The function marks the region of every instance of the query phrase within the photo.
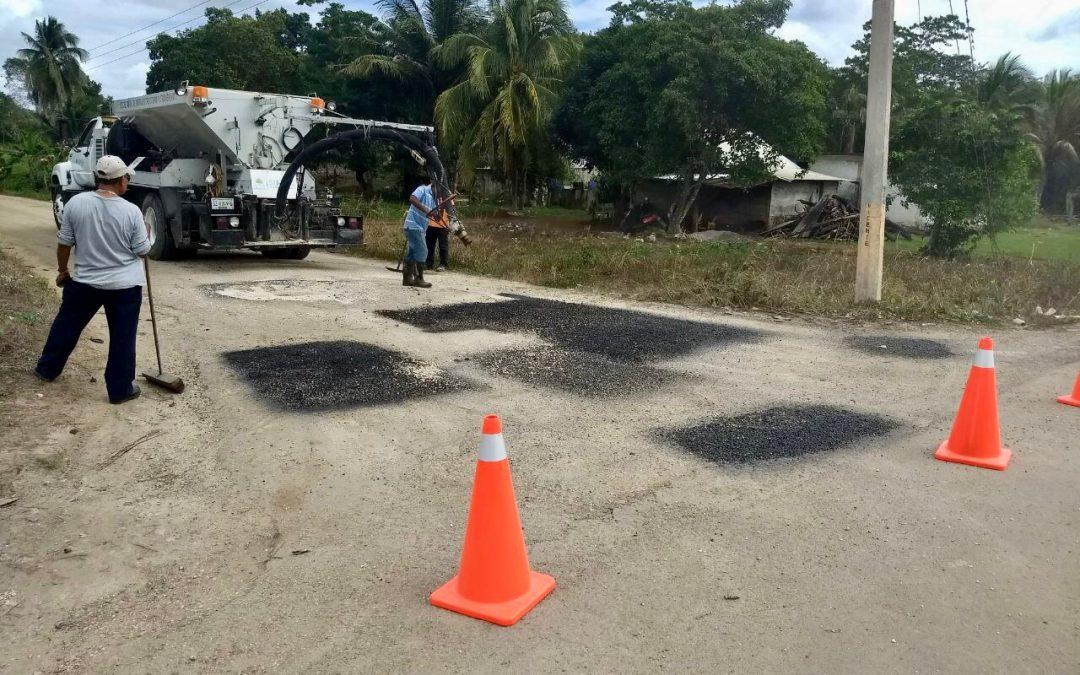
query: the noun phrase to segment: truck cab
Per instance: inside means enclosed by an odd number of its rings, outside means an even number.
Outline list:
[[[55,165],[52,172],[50,188],[54,219],[59,229],[64,204],[72,196],[80,192],[95,188],[94,167],[99,158],[106,154],[105,148],[110,129],[115,121],[113,117],[94,117],[84,128],[74,146],[70,149],[66,160]]]

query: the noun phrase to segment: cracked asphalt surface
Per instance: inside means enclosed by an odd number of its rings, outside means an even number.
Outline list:
[[[0,672],[540,672],[1075,672],[1080,661],[1079,416],[1053,399],[1070,387],[1080,364],[1080,331],[994,329],[1003,438],[1015,455],[1004,474],[937,462],[931,454],[949,431],[977,339],[986,328],[853,325],[637,303],[450,273],[431,276],[432,290],[405,289],[382,263],[314,251],[306,261],[273,261],[248,252],[153,265],[165,368],[182,376],[189,388],[179,397],[148,388],[132,404],[109,406],[100,383],[107,346],[86,338],[107,337],[103,317],[94,318],[63,377],[48,386],[27,375],[18,392],[0,401],[11,413],[0,457],[0,497],[18,496],[0,513]],[[431,607],[426,596],[456,572],[483,414],[501,415],[531,564],[558,580],[558,588],[516,626],[506,630]],[[368,407],[352,404],[312,411],[287,411],[257,392],[221,355],[232,352],[266,355],[301,352],[320,343],[389,352],[417,378],[460,378],[477,386]],[[762,412],[816,406],[896,421],[887,433],[856,433],[832,450],[746,464],[713,461],[656,434],[721,420],[756,420],[762,435],[727,438],[729,448],[815,446],[845,429],[774,418]],[[47,203],[0,197],[0,243],[51,280],[56,237]],[[942,358],[880,358],[854,349],[845,339],[853,333],[934,340],[955,348]],[[154,362],[148,321],[140,324],[139,369]],[[590,359],[615,369],[601,377],[577,379]],[[725,430],[702,428],[698,435],[716,445]],[[535,355],[518,365],[507,356],[517,349]],[[584,367],[553,370],[552,359]]]

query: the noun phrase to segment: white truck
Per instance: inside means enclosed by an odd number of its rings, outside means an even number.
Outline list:
[[[58,227],[65,203],[75,194],[95,188],[93,166],[102,155],[116,155],[129,163],[139,159],[126,198],[142,208],[152,246],[150,258],[177,259],[203,249],[255,249],[270,257],[301,259],[314,247],[361,245],[363,241],[363,224],[361,216],[340,213],[340,200],[318,186],[303,164],[319,153],[306,152],[301,163],[295,159],[313,145],[337,147],[362,140],[407,140],[415,157],[424,164],[433,157],[435,178],[445,184],[445,174],[434,147],[431,127],[352,119],[339,115],[320,97],[271,94],[192,86],[185,82],[176,89],[113,102],[113,115],[95,118],[87,125],[66,160],[53,166],[51,185],[54,214]],[[351,133],[338,135],[317,132],[342,125]],[[327,142],[342,135],[342,143]]]

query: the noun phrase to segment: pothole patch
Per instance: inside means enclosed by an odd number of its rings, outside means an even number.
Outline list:
[[[720,463],[742,465],[776,460],[797,458],[826,452],[850,445],[860,440],[882,436],[896,429],[900,424],[887,418],[826,405],[776,407],[735,416],[723,417],[692,426],[658,431],[658,435],[703,458]]]
[[[661,386],[678,376],[671,372],[649,366],[621,363],[587,352],[568,351],[545,346],[487,352],[472,359],[477,365],[496,375],[517,380],[529,385],[560,390],[584,397],[613,397],[659,390]]]
[[[738,327],[680,319],[637,311],[513,295],[507,301],[466,303],[379,312],[385,316],[433,332],[445,332],[484,329],[502,332],[532,332],[561,350],[571,353],[586,353],[625,363],[639,363],[683,355],[702,347],[744,343],[760,337],[758,332]]]
[[[277,408],[298,412],[313,412],[395,404],[473,388],[470,382],[447,373],[435,365],[414,359],[404,354],[369,344],[351,341],[325,341],[283,345],[228,352],[222,355],[223,359],[247,384],[258,398]]]
[[[848,342],[853,348],[866,353],[887,356],[897,356],[910,359],[939,359],[946,358],[956,355],[950,346],[937,340],[883,335],[864,335],[848,337]]]

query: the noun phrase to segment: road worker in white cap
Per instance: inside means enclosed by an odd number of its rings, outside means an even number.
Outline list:
[[[60,375],[83,330],[98,310],[104,307],[109,329],[108,359],[104,377],[109,399],[113,403],[122,403],[138,396],[142,392],[135,382],[136,362],[136,336],[142,296],[142,287],[146,282],[142,260],[151,248],[141,210],[123,197],[134,170],[118,157],[109,155],[98,159],[95,168],[97,190],[81,193],[71,198],[65,206],[58,235],[57,257],[58,267],[57,285],[63,287],[62,304],[53,323],[35,373],[41,380],[52,381]],[[68,268],[73,248],[76,258],[73,271]]]

